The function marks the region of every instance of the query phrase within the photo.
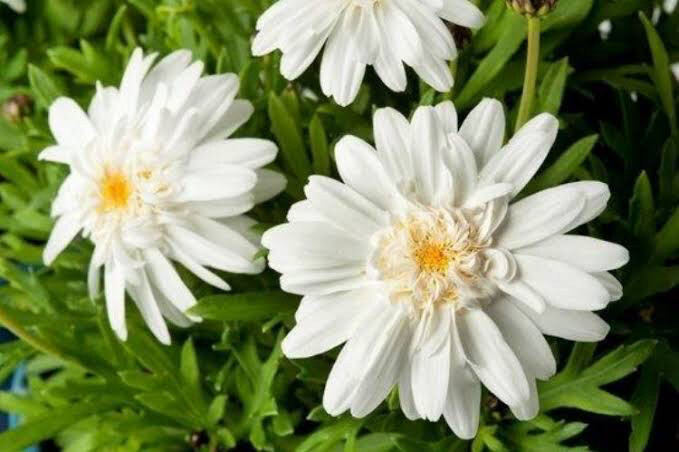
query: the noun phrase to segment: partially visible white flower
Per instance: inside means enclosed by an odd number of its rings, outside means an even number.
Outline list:
[[[0,0],[2,2],[6,4],[15,11],[21,13],[25,12],[26,10],[26,5],[25,0]]]
[[[664,0],[663,7],[664,11],[668,14],[672,14],[676,8],[678,3],[679,3],[679,0]]]
[[[254,259],[260,247],[259,239],[249,231],[255,221],[243,215],[255,205],[278,194],[286,184],[283,176],[262,167],[273,161],[277,153],[277,145],[264,139],[227,138],[251,116],[254,107],[246,100],[234,100],[239,88],[239,78],[233,74],[201,76],[204,64],[192,61],[191,52],[184,50],[174,52],[152,67],[157,55],[144,56],[139,48],[132,55],[119,88],[99,86],[86,114],[72,99],[58,98],[49,109],[49,124],[58,144],[43,150],[40,158],[69,165],[70,173],[63,183],[52,206],[52,215],[58,218],[44,251],[44,260],[47,265],[81,232],[95,244],[88,275],[89,294],[93,297],[99,292],[100,273],[103,268],[107,311],[112,328],[121,339],[126,340],[125,297],[126,291],[138,307],[147,325],[161,342],[170,343],[170,336],[163,317],[182,327],[201,319],[185,315],[185,311],[197,302],[180,278],[171,261],[177,261],[202,280],[226,291],[230,287],[207,267],[234,273],[260,273],[265,265],[263,259]]]
[[[372,65],[383,82],[394,91],[404,91],[407,83],[404,63],[414,68],[420,78],[439,91],[448,91],[454,82],[446,61],[456,59],[457,53],[455,43],[445,21],[471,28],[479,28],[485,20],[478,7],[467,0],[279,0],[260,17],[257,23],[258,32],[252,46],[253,54],[260,56],[278,49],[282,50],[281,73],[289,80],[296,79],[308,68],[325,45],[321,66],[320,80],[323,94],[334,97],[338,104],[345,106],[351,103],[356,97],[368,65]]]
[[[598,216],[604,209],[611,193],[602,182],[578,182],[562,185],[513,201],[541,166],[557,136],[558,120],[545,113],[528,122],[504,147],[505,117],[500,102],[486,99],[470,113],[460,128],[452,102],[417,109],[411,122],[393,109],[379,109],[373,118],[376,149],[358,138],[347,136],[336,145],[336,161],[343,183],[326,177],[312,177],[305,189],[307,199],[292,206],[286,223],[264,233],[263,244],[270,249],[269,265],[283,274],[280,280],[283,290],[304,296],[295,316],[297,324],[283,341],[283,352],[290,358],[310,357],[345,343],[327,379],[323,400],[325,411],[336,416],[348,410],[356,417],[367,416],[398,385],[401,408],[408,418],[436,421],[442,416],[458,436],[471,439],[477,432],[482,383],[511,409],[519,419],[530,419],[538,413],[537,379],[549,379],[556,371],[556,362],[543,334],[579,341],[598,341],[605,337],[610,327],[593,312],[604,308],[623,294],[619,282],[608,272],[628,262],[628,250],[615,244],[569,232]]]
[[[678,62],[671,65],[671,69],[678,83],[679,81],[679,62]]]

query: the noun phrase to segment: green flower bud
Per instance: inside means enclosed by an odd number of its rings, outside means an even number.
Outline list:
[[[558,0],[506,0],[507,6],[522,15],[530,17],[541,17],[546,15],[554,9]]]

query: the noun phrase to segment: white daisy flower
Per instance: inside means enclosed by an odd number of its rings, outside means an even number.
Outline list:
[[[456,59],[457,53],[455,43],[445,21],[471,28],[478,28],[484,23],[484,16],[476,6],[467,0],[279,0],[260,17],[257,23],[258,32],[251,47],[255,56],[265,55],[277,49],[282,50],[281,74],[289,80],[294,80],[306,70],[325,45],[321,66],[320,83],[324,94],[333,97],[339,105],[346,106],[354,100],[359,90],[367,66],[372,65],[381,79],[392,91],[405,91],[407,80],[403,63],[414,68],[420,78],[439,91],[447,91],[454,85],[447,61]]]
[[[24,0],[0,0],[1,2],[6,4],[15,11],[19,13],[22,13],[26,11],[26,4]]]
[[[526,124],[504,147],[505,119],[501,103],[486,99],[472,111],[459,129],[453,103],[417,109],[411,122],[391,108],[379,109],[374,116],[376,150],[356,137],[346,136],[336,146],[336,163],[344,183],[325,177],[312,177],[305,189],[307,199],[292,206],[286,223],[267,231],[263,238],[271,267],[282,273],[281,284],[286,291],[304,296],[296,314],[296,325],[283,342],[283,351],[289,358],[303,358],[322,353],[345,342],[329,376],[322,402],[327,412],[335,416],[349,409],[356,418],[368,415],[398,385],[402,410],[408,418],[436,421],[443,415],[458,437],[472,438],[478,429],[481,382],[521,419],[533,418],[539,410],[535,379],[547,379],[555,373],[555,360],[543,334],[579,341],[600,341],[610,329],[594,312],[621,296],[621,285],[609,272],[628,262],[628,251],[618,245],[568,232],[600,215],[610,195],[606,185],[599,182],[577,182],[555,187],[512,202],[539,168],[555,140],[559,122],[545,113]]]
[[[64,181],[52,206],[52,215],[58,218],[44,251],[44,262],[49,265],[80,232],[95,244],[88,277],[90,296],[99,293],[100,271],[104,270],[105,294],[109,320],[119,338],[126,340],[125,309],[125,291],[131,296],[154,335],[163,343],[170,343],[170,336],[163,317],[182,327],[199,320],[183,313],[197,302],[180,278],[171,261],[177,261],[205,282],[224,290],[230,287],[207,267],[229,272],[253,274],[261,272],[265,265],[262,259],[254,259],[259,249],[258,238],[249,233],[254,221],[243,215],[255,205],[276,195],[286,185],[282,175],[261,167],[273,161],[277,153],[277,145],[264,139],[227,138],[251,116],[254,107],[246,100],[234,100],[239,88],[239,78],[233,74],[202,76],[203,63],[193,61],[188,50],[174,52],[152,67],[157,54],[145,56],[139,48],[132,55],[119,88],[99,86],[86,114],[72,99],[60,98],[49,109],[49,125],[58,144],[44,150],[40,158],[69,165],[70,173]]]

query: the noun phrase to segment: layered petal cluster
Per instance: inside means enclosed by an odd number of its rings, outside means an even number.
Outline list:
[[[278,49],[282,51],[281,72],[288,80],[294,80],[306,70],[325,46],[321,64],[320,82],[323,94],[334,97],[338,104],[346,106],[354,100],[359,90],[367,66],[372,65],[381,79],[391,90],[399,92],[405,90],[407,82],[404,63],[414,69],[421,79],[437,90],[448,91],[454,83],[446,61],[457,58],[456,46],[446,22],[470,28],[479,28],[485,19],[479,9],[468,0],[279,0],[258,19],[257,33],[252,46],[253,55],[260,56]]]
[[[88,285],[92,298],[99,292],[102,269],[108,315],[112,328],[122,340],[127,336],[125,320],[125,293],[129,294],[155,336],[163,343],[170,343],[170,337],[164,318],[182,327],[200,319],[187,316],[184,312],[197,302],[180,278],[172,262],[177,261],[205,282],[225,290],[230,287],[209,268],[236,273],[259,273],[266,266],[262,259],[254,259],[260,247],[259,239],[250,232],[253,220],[243,215],[257,203],[269,199],[281,191],[285,184],[284,176],[262,167],[276,159],[277,146],[268,140],[228,137],[252,115],[253,107],[249,102],[235,99],[239,86],[238,76],[232,74],[201,76],[204,64],[192,61],[191,52],[184,50],[174,52],[154,65],[157,55],[144,56],[138,48],[132,55],[119,88],[99,86],[86,114],[72,99],[60,98],[49,109],[49,125],[57,143],[41,152],[42,159],[69,165],[70,173],[64,181],[52,206],[52,214],[57,220],[44,251],[44,260],[47,265],[80,233],[96,245],[89,267]]]
[[[480,103],[459,127],[453,103],[417,108],[411,122],[392,108],[378,110],[373,118],[376,149],[359,139],[348,135],[336,145],[336,161],[343,183],[326,177],[312,177],[305,189],[306,199],[292,206],[286,223],[264,233],[263,244],[270,249],[269,265],[281,273],[282,289],[304,296],[296,314],[296,325],[283,342],[283,352],[290,358],[310,357],[344,344],[328,378],[323,399],[325,410],[335,416],[347,410],[359,418],[373,411],[397,384],[402,410],[408,418],[436,421],[442,416],[458,436],[471,439],[478,429],[481,383],[510,407],[519,419],[529,419],[538,413],[536,379],[547,379],[555,373],[555,360],[543,334],[578,341],[599,341],[610,329],[595,312],[621,296],[621,286],[609,272],[628,262],[628,251],[619,245],[570,232],[601,214],[610,195],[606,185],[599,182],[571,182],[518,200],[514,199],[538,170],[556,139],[558,123],[555,117],[544,113],[528,123],[504,145],[505,116],[500,102],[487,99]]]

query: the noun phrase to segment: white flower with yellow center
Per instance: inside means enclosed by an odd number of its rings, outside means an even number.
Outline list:
[[[600,341],[610,328],[594,313],[622,295],[620,285],[608,271],[626,264],[629,253],[620,245],[568,232],[600,215],[610,195],[605,183],[576,181],[511,202],[541,166],[557,135],[558,121],[546,113],[530,121],[503,147],[505,120],[501,103],[486,99],[472,111],[459,129],[455,110],[451,102],[417,109],[411,122],[393,109],[379,109],[374,116],[376,150],[356,137],[345,137],[336,146],[336,163],[344,183],[325,177],[312,177],[305,190],[307,199],[292,206],[286,223],[267,231],[263,238],[272,267],[282,273],[281,286],[290,292],[304,296],[296,314],[297,324],[283,342],[283,351],[289,358],[305,358],[345,343],[328,377],[323,400],[326,411],[335,416],[349,409],[357,418],[369,414],[398,384],[401,408],[408,418],[437,421],[442,415],[458,436],[471,439],[478,428],[481,382],[523,420],[539,412],[535,379],[546,379],[555,373],[555,361],[543,334],[579,341]]]
[[[183,50],[172,53],[152,67],[157,55],[144,56],[139,48],[132,55],[119,88],[99,86],[86,115],[72,99],[60,98],[49,109],[49,125],[58,144],[43,151],[40,158],[69,165],[70,173],[64,181],[52,206],[52,215],[58,218],[44,251],[44,262],[49,265],[80,232],[95,244],[88,277],[90,295],[94,297],[99,292],[100,270],[104,269],[105,296],[109,320],[114,331],[123,341],[127,335],[125,320],[125,292],[131,296],[154,335],[163,343],[170,343],[170,336],[163,317],[182,327],[201,319],[185,316],[185,311],[197,302],[180,278],[171,261],[177,261],[205,282],[225,290],[230,289],[222,279],[206,267],[234,273],[260,273],[264,267],[263,259],[255,259],[259,247],[258,238],[249,231],[254,221],[243,215],[257,203],[270,198],[284,189],[285,181],[281,175],[262,167],[273,161],[277,153],[277,145],[267,140],[228,137],[250,117],[254,109],[248,101],[234,100],[239,88],[238,76],[230,74],[202,77],[203,63],[192,61],[191,52]]]
[[[260,17],[257,23],[258,32],[251,48],[255,56],[261,56],[278,49],[282,51],[281,74],[289,80],[294,80],[306,70],[325,45],[321,66],[320,81],[322,90],[325,95],[334,97],[337,103],[343,106],[350,104],[356,97],[368,65],[372,65],[381,79],[391,90],[399,92],[405,90],[407,83],[404,63],[414,69],[421,79],[439,91],[448,91],[454,83],[447,62],[456,58],[457,52],[455,43],[445,21],[470,28],[479,28],[485,19],[479,9],[468,0],[279,0]]]

